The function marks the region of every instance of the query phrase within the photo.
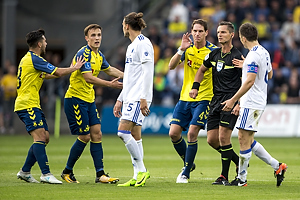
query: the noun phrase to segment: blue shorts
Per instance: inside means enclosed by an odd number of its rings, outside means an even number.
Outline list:
[[[36,129],[43,128],[47,131],[48,131],[48,126],[46,122],[45,116],[41,109],[37,108],[30,108],[28,109],[17,111],[16,112],[18,116],[25,125],[26,127],[27,132],[30,134],[30,132]]]
[[[200,126],[203,130],[205,126],[207,121],[207,117],[209,112],[209,101],[206,100],[197,102],[191,102],[183,101],[179,100],[174,109],[173,113],[173,117],[171,120],[170,124],[176,124],[182,127],[184,131],[188,129],[190,124],[191,125],[195,125]]]
[[[101,124],[100,121],[100,117],[96,107],[95,103],[89,103],[75,97],[71,97],[73,98],[65,98],[64,101],[64,110],[69,124],[70,130],[72,135],[86,135],[90,133],[90,126],[97,124]]]

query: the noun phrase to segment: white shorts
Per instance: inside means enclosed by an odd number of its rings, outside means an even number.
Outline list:
[[[122,109],[122,115],[120,119],[121,120],[127,120],[136,123],[138,125],[142,126],[143,121],[145,117],[142,113],[140,109],[140,101],[134,101],[136,102],[132,102],[124,103]],[[150,107],[151,103],[149,102],[147,102],[148,108]]]
[[[245,130],[257,132],[258,128],[258,124],[264,110],[257,110],[249,108],[245,108],[241,107],[239,112],[239,116],[237,121],[236,124],[236,128]]]

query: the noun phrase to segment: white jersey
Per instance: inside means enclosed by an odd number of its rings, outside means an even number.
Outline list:
[[[125,68],[124,72],[123,85],[123,90],[118,99],[121,99],[125,103],[136,101],[140,101],[140,99],[146,99],[148,103],[152,101],[153,91],[154,62],[154,50],[152,45],[149,39],[142,34],[139,34],[134,40],[128,47],[126,53]]]
[[[260,110],[264,110],[267,102],[267,90],[268,74],[272,69],[271,61],[269,53],[263,46],[257,45],[252,48],[249,52],[247,56],[244,61],[242,75],[242,82],[244,83],[247,78],[248,71],[252,71],[249,73],[257,73],[256,78],[253,86],[241,97],[240,102],[240,106],[246,108],[250,108]]]

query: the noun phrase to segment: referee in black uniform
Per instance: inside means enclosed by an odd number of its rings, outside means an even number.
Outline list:
[[[238,101],[231,111],[222,111],[222,102],[232,97],[237,92],[241,85],[242,69],[233,66],[232,60],[235,58],[238,59],[242,59],[242,55],[240,51],[232,45],[232,39],[234,36],[234,27],[232,23],[223,21],[219,23],[217,31],[218,42],[221,44],[221,48],[216,49],[207,55],[202,65],[197,72],[192,89],[190,92],[190,97],[195,98],[198,93],[199,87],[204,74],[207,69],[212,67],[213,87],[213,91],[214,95],[210,104],[210,110],[207,122],[207,141],[209,145],[215,149],[221,154],[222,164],[222,171],[220,176],[211,184],[218,185],[231,185],[228,181],[228,174],[231,160],[238,166],[239,162],[239,158],[232,148],[231,139],[231,135],[237,119],[238,118],[239,108]]]

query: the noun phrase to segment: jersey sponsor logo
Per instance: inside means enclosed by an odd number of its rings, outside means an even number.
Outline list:
[[[125,64],[126,63],[131,63],[132,62],[132,58],[126,58]]]
[[[54,68],[55,68],[52,64],[48,63],[47,68],[50,70],[54,70]]]
[[[147,56],[150,54],[148,52],[144,52],[144,55]]]
[[[222,70],[223,66],[223,63],[221,62],[217,62],[217,68],[216,68],[218,72]]]
[[[193,62],[195,63],[193,64],[194,68],[200,68],[202,64],[197,62]]]

